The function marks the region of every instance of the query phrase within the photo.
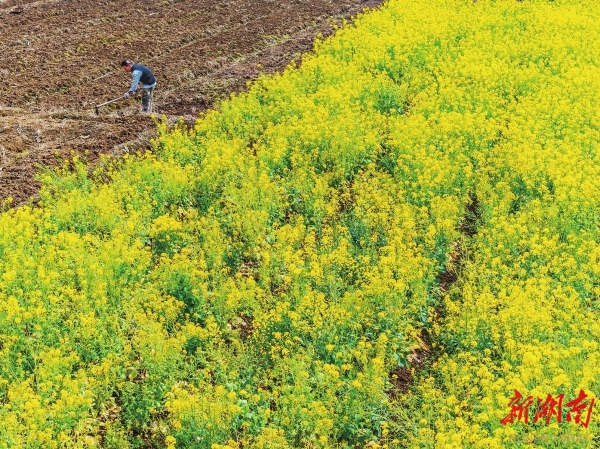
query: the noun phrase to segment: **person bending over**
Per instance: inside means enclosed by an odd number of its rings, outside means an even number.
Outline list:
[[[129,91],[124,94],[124,98],[127,98],[134,93],[138,89],[138,85],[141,84],[142,92],[142,112],[147,113],[152,113],[152,105],[153,95],[157,82],[155,76],[146,66],[139,64],[135,64],[130,60],[124,60],[121,64],[121,66],[125,72],[131,73],[132,77],[132,82]]]

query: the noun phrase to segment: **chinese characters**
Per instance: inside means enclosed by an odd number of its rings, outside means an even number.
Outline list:
[[[577,398],[563,404],[564,400],[564,394],[560,394],[556,396],[548,395],[545,399],[541,398],[534,399],[531,395],[525,397],[518,391],[514,389],[514,395],[508,404],[511,410],[507,416],[500,420],[503,425],[512,424],[519,421],[527,425],[540,422],[548,424],[554,419],[559,425],[564,420],[587,428],[590,421],[595,399],[590,397],[581,389]],[[564,414],[566,411],[566,418]]]

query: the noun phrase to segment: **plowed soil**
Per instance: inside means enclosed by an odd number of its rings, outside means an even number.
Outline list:
[[[0,193],[0,202],[11,196],[15,205],[21,204],[36,194],[39,187],[33,178],[39,165],[52,165],[74,152],[85,156],[92,165],[101,153],[117,154],[146,147],[153,133],[154,123],[151,117],[139,113],[139,97],[119,101],[100,109],[99,116],[94,113],[94,105],[122,96],[129,88],[131,78],[118,66],[122,59],[131,59],[151,67],[158,80],[154,101],[154,113],[168,115],[172,120],[182,116],[190,123],[200,113],[231,92],[243,90],[247,82],[262,74],[279,70],[311,48],[316,34],[331,35],[331,24],[349,18],[364,9],[378,6],[383,0],[62,0],[24,1],[24,13],[12,14],[8,1],[0,0]]]

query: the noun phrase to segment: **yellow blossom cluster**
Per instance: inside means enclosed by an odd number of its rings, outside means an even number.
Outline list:
[[[494,144],[465,147],[472,161],[474,186],[467,214],[470,228],[460,240],[461,257],[457,281],[445,295],[432,329],[438,353],[432,367],[419,375],[409,406],[398,403],[398,408],[409,408],[416,418],[406,446],[439,448],[597,447],[597,404],[590,410],[599,386],[598,260],[600,236],[598,228],[600,157],[597,150],[600,134],[598,56],[593,50],[600,39],[596,24],[600,6],[596,2],[576,1],[482,2],[466,5],[459,2],[442,2],[451,10],[463,12],[455,26],[462,29],[450,64],[438,68],[438,79],[452,85],[452,92],[440,92],[435,101],[455,110],[488,109],[488,118],[496,121]],[[580,421],[568,419],[571,408],[567,405],[583,390],[587,397]],[[543,405],[549,396],[554,404],[545,415]],[[589,410],[592,421],[583,425]],[[515,389],[523,398],[518,401]]]
[[[598,91],[597,22],[600,6],[591,0],[438,0],[389,0],[380,9],[359,17],[282,74],[261,78],[245,92],[199,118],[194,128],[160,126],[153,152],[106,161],[91,175],[79,161],[39,177],[44,185],[39,203],[0,214],[0,448],[260,448],[543,447],[541,436],[590,435],[580,447],[593,447],[595,420],[586,427],[564,420],[547,425],[501,424],[514,391],[537,398],[565,394],[565,403],[583,390],[593,399],[599,373],[597,307],[600,252],[598,224]]]
[[[407,366],[409,353],[431,313],[438,270],[460,233],[456,226],[468,201],[472,168],[468,157],[459,152],[462,139],[490,140],[490,125],[475,112],[465,127],[454,127],[451,114],[428,117],[411,113],[411,106],[433,96],[435,75],[424,65],[423,28],[417,15],[402,23],[397,4],[391,3],[375,13],[363,16],[304,58],[301,68],[290,66],[283,74],[261,79],[247,92],[200,118],[193,130],[160,126],[154,152],[105,161],[91,176],[76,158],[70,166],[39,176],[44,185],[39,203],[0,214],[0,423],[0,448],[24,447],[181,448],[257,447],[347,447],[385,445],[393,441],[388,424],[392,410],[390,372]],[[432,34],[441,23],[434,21],[424,26]]]

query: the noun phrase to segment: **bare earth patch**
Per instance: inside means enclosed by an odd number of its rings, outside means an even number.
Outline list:
[[[319,33],[326,36],[332,33],[331,24],[350,18],[364,9],[378,6],[383,0],[170,0],[103,0],[91,2],[86,0],[44,0],[25,3],[23,14],[10,14],[10,4],[0,1],[0,161],[0,202],[11,196],[17,206],[36,194],[39,187],[33,178],[38,165],[55,165],[57,160],[70,157],[71,151],[84,156],[92,163],[103,153],[115,154],[147,147],[155,126],[151,117],[139,114],[139,97],[120,101],[100,109],[100,115],[94,114],[94,105],[119,97],[128,89],[131,77],[118,67],[121,60],[128,58],[149,66],[157,76],[158,84],[155,95],[155,112],[173,118],[182,117],[190,123],[201,112],[229,94],[245,89],[246,83],[264,73],[279,71],[303,53],[312,49],[314,37]]]

